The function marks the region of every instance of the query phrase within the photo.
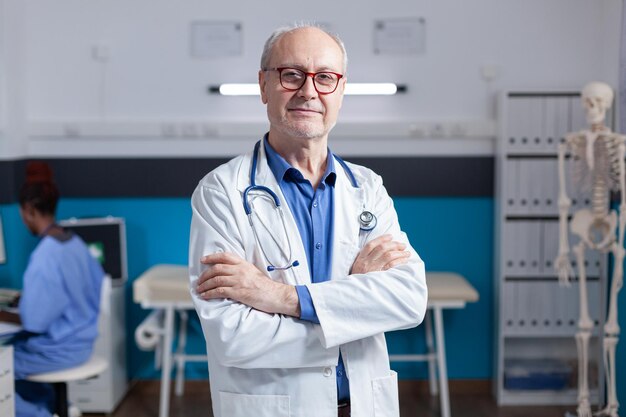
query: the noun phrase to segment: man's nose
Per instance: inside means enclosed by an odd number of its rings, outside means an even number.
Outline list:
[[[313,77],[310,75],[306,75],[306,77],[304,83],[300,89],[298,90],[298,94],[299,96],[304,98],[309,99],[316,97],[318,94],[315,88]]]

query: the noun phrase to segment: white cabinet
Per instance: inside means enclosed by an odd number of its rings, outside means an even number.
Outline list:
[[[558,250],[558,192],[557,145],[567,133],[585,128],[579,93],[529,93],[509,92],[501,95],[498,105],[500,126],[496,158],[495,290],[497,317],[495,394],[500,405],[553,404],[575,404],[577,393],[577,356],[575,339],[579,310],[578,282],[574,280],[568,289],[560,286],[552,265]],[[588,251],[587,264],[590,313],[595,323],[591,345],[590,380],[593,400],[596,404],[602,393],[603,371],[600,337],[605,307],[607,258]],[[574,202],[571,213],[589,204],[589,199],[572,193],[570,188],[567,193]]]
[[[109,413],[113,411],[124,396],[127,390],[125,342],[125,319],[124,308],[125,290],[123,286],[111,287],[103,287],[103,301],[101,307],[99,323],[99,334],[94,347],[94,353],[106,359],[109,365],[108,369],[94,378],[68,383],[68,390],[69,401],[77,406],[82,412],[93,413]]]
[[[14,379],[13,362],[13,350],[12,346],[4,346],[0,348],[0,416],[15,417]]]

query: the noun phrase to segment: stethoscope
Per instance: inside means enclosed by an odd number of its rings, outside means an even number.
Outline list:
[[[288,235],[288,231],[283,210],[279,199],[276,193],[266,186],[256,184],[256,173],[258,162],[261,140],[255,144],[252,160],[250,176],[250,185],[243,191],[243,206],[253,232],[256,241],[268,265],[266,270],[270,272],[277,270],[285,270],[296,267],[300,264],[298,260],[292,260],[292,247]],[[281,220],[283,230],[287,239],[288,252],[287,257],[288,261],[284,265],[278,266],[272,263],[266,253],[260,240],[252,218],[252,206],[249,200],[249,193],[253,191],[270,196],[276,210]],[[370,232],[377,226],[377,217],[370,211],[364,210],[358,217],[361,232]],[[338,162],[342,165],[354,188],[360,188],[354,175],[346,163],[340,157],[333,155]],[[275,243],[280,247],[279,242],[272,236]]]

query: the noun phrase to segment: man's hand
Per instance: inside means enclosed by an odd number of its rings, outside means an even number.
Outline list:
[[[561,286],[570,287],[570,277],[574,276],[572,268],[570,263],[569,252],[566,251],[558,255],[554,262],[554,266],[559,278],[559,282]]]
[[[277,313],[297,317],[301,316],[298,298],[295,287],[274,281],[252,264],[231,253],[215,253],[202,257],[201,263],[210,266],[199,276],[196,286],[196,291],[199,297],[205,300],[216,299],[230,299],[244,304],[255,309],[269,313]]]
[[[362,248],[354,262],[351,269],[351,274],[367,273],[377,271],[383,271],[405,263],[407,262],[410,256],[410,252],[404,250],[407,246],[401,242],[392,241],[392,236],[388,234],[379,237],[369,242]]]

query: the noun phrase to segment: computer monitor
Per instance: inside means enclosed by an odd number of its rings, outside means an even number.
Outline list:
[[[128,276],[127,265],[126,243],[125,222],[123,218],[109,217],[101,218],[87,218],[81,219],[73,218],[60,221],[59,224],[67,230],[72,231],[81,237],[89,248],[92,254],[102,265],[105,272],[111,277],[113,285],[123,285]]]

